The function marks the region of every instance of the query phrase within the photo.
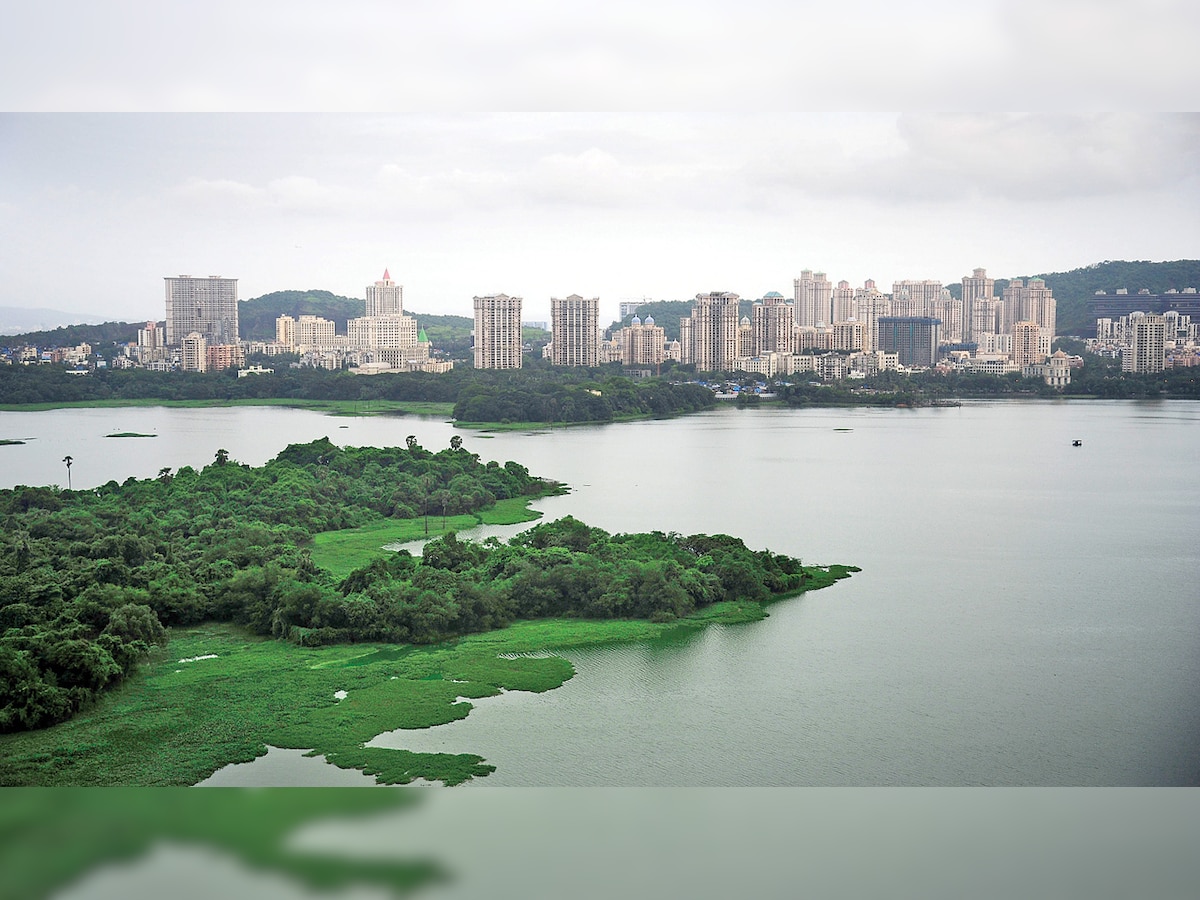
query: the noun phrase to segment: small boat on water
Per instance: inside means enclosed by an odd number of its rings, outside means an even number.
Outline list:
[[[1072,441],[1072,446],[1077,447],[1083,446],[1082,445],[1082,440],[1077,439]]]

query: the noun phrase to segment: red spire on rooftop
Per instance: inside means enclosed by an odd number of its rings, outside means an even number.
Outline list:
[[[385,281],[390,281],[390,277],[389,272],[387,268],[385,268],[385,272],[384,272],[382,280]]]

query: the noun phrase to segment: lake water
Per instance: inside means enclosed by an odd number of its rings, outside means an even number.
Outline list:
[[[709,629],[682,639],[567,653],[578,673],[560,689],[540,695],[513,693],[479,702],[467,719],[438,728],[379,736],[376,745],[480,754],[497,767],[487,785],[1165,785],[1200,784],[1200,479],[1196,478],[1200,404],[1192,402],[1003,402],[917,410],[718,410],[681,419],[490,435],[457,431],[446,421],[425,417],[345,418],[278,408],[203,409],[133,408],[0,414],[0,439],[30,439],[25,445],[0,447],[0,485],[66,483],[62,456],[72,455],[75,488],[211,461],[219,447],[241,462],[260,465],[288,444],[325,436],[342,445],[402,445],[407,434],[438,450],[456,433],[484,459],[518,460],[534,473],[569,483],[572,492],[537,503],[549,518],[570,514],[610,531],[722,532],[815,563],[853,562],[864,571],[829,589],[777,604],[762,623]],[[105,438],[120,431],[155,433],[155,438]]]

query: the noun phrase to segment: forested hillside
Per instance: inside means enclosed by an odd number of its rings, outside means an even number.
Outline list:
[[[337,332],[345,334],[348,319],[365,315],[365,301],[336,295],[328,291],[315,290],[288,290],[273,292],[260,297],[241,301],[238,306],[239,336],[244,340],[272,341],[276,336],[276,319],[284,314],[297,318],[302,315],[315,315],[334,321]]]
[[[1106,261],[1066,272],[1048,273],[1041,275],[1053,292],[1057,302],[1057,330],[1059,334],[1092,337],[1095,331],[1095,319],[1088,305],[1097,290],[1113,293],[1124,287],[1132,295],[1145,288],[1152,293],[1162,293],[1172,289],[1180,291],[1192,286],[1200,291],[1200,260],[1179,260],[1166,262],[1132,261]]]

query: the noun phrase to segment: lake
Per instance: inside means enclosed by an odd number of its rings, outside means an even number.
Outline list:
[[[1179,785],[1200,783],[1200,483],[1196,476],[1200,402],[1004,402],[935,409],[719,410],[678,419],[484,435],[428,417],[343,418],[279,408],[186,409],[126,408],[0,414],[0,439],[29,439],[25,445],[0,447],[0,485],[67,483],[62,457],[69,454],[76,489],[211,461],[219,447],[237,461],[260,465],[287,445],[326,436],[343,445],[401,445],[410,433],[431,450],[445,447],[454,433],[484,459],[517,460],[534,473],[570,484],[571,493],[537,501],[548,518],[569,514],[610,531],[723,532],[812,563],[853,563],[864,571],[831,588],[774,605],[765,621],[642,644],[567,652],[578,673],[560,689],[539,695],[513,693],[481,701],[465,720],[437,728],[379,736],[376,745],[479,754],[498,767],[487,785]],[[117,431],[157,434],[152,438],[106,438]]]

